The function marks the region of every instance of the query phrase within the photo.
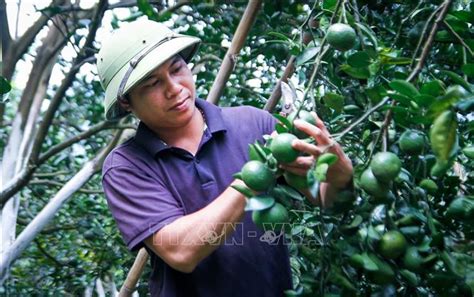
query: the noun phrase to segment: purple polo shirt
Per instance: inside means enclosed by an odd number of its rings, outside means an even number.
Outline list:
[[[206,206],[224,191],[233,180],[232,175],[239,171],[248,158],[248,144],[258,141],[263,142],[263,135],[272,133],[275,126],[275,119],[267,112],[248,106],[221,108],[199,99],[195,103],[204,113],[208,127],[205,131],[197,152],[195,156],[182,149],[166,145],[149,129],[141,122],[136,135],[112,151],[104,162],[103,171],[103,185],[110,210],[129,249],[134,250],[144,246],[143,241],[166,225],[183,216],[194,212]],[[282,236],[272,240],[252,222],[251,213],[247,211],[243,220],[221,246],[199,264],[192,273],[184,273],[174,270],[150,250],[152,270],[149,282],[151,296],[180,297],[202,296],[215,297],[271,297],[284,296],[284,291],[291,288],[291,274],[288,251]]]

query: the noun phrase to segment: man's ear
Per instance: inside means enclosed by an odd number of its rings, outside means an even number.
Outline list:
[[[125,95],[123,98],[119,99],[118,100],[119,106],[126,111],[131,112],[131,108],[129,95]]]

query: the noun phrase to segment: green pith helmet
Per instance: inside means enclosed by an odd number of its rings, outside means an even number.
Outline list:
[[[102,86],[105,90],[105,99],[104,103],[105,111],[105,116],[107,120],[116,120],[128,114],[128,112],[122,109],[117,102],[118,98],[122,97],[135,86],[149,75],[152,71],[177,54],[180,54],[187,63],[190,60],[198,49],[200,43],[200,39],[195,37],[178,34],[174,32],[164,25],[160,23],[148,20],[139,20],[127,24],[113,32],[110,37],[103,42],[100,50],[97,56],[97,64],[98,72]]]

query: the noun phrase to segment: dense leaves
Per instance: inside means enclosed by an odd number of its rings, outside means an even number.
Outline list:
[[[446,16],[440,22],[432,44],[425,43],[445,1],[333,1],[280,1],[265,1],[224,91],[219,105],[243,105],[264,106],[291,55],[296,56],[295,73],[288,82],[296,91],[296,99],[307,109],[315,109],[355,164],[354,188],[341,192],[333,208],[321,209],[309,205],[293,187],[281,185],[273,190],[271,197],[262,196],[249,199],[248,210],[264,210],[275,205],[275,198],[289,209],[290,228],[286,228],[291,256],[294,290],[287,292],[288,296],[392,295],[413,296],[471,296],[474,289],[472,250],[473,168],[473,56],[474,45],[473,16],[474,4],[467,1],[452,1]],[[100,186],[100,175],[96,175],[61,211],[12,267],[9,278],[0,292],[10,295],[81,295],[99,279],[121,285],[134,257],[127,252],[107,208]],[[162,13],[167,8],[148,1],[140,1],[124,16],[123,9],[110,9],[111,21],[103,26],[110,28],[143,15],[163,21],[183,33],[201,37],[203,43],[193,65],[196,76],[199,96],[205,98],[213,82],[245,7],[245,2],[209,2],[195,1],[176,10]],[[111,132],[106,130],[83,140],[48,159],[21,192],[18,233],[26,225],[73,175],[111,139]],[[102,91],[94,72],[80,72],[62,102],[43,146],[43,152],[103,120]],[[382,151],[392,152],[400,158],[402,167],[397,177],[389,182],[380,182],[368,167],[375,154]],[[325,36],[330,25],[337,22],[347,23],[355,30],[355,46],[343,52],[326,45]],[[379,244],[386,233],[397,231],[406,239],[406,251],[396,257],[385,257]],[[16,89],[14,78],[2,121],[11,124],[22,89]],[[254,143],[250,148],[250,159],[270,163],[268,149]],[[56,67],[67,74],[72,59],[60,55]],[[417,143],[399,143],[407,131],[416,131]],[[79,48],[84,41],[84,30],[76,30],[71,41]],[[332,157],[327,155],[328,161],[313,174],[322,181]],[[51,100],[59,86],[53,80],[48,87],[47,101]],[[425,59],[418,75],[409,81],[408,77],[416,68],[423,53]],[[290,131],[289,122],[280,117],[279,133]],[[0,134],[3,152],[10,127],[6,125]],[[59,6],[50,5],[44,12],[64,13]],[[2,78],[2,93],[8,92],[10,84]],[[143,283],[138,292],[147,292]],[[319,184],[312,181],[314,192]]]

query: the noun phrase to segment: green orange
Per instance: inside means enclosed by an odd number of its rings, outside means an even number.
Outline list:
[[[299,113],[296,111],[292,113],[288,116],[288,119],[292,124],[295,119],[299,119],[304,121],[307,122],[312,125],[316,125],[316,121],[312,114],[309,112],[305,110],[300,110]],[[293,129],[293,134],[299,138],[300,139],[306,138],[309,137],[306,133],[296,128]],[[298,117],[295,116],[298,114]]]
[[[393,153],[389,152],[378,152],[373,158],[370,164],[370,167],[375,177],[379,180],[386,183],[391,181],[397,177],[400,172],[402,167],[401,162],[397,155]]]
[[[307,177],[305,176],[297,175],[288,171],[285,171],[283,175],[285,180],[287,184],[294,188],[298,190],[306,189],[310,186],[308,184]]]
[[[422,153],[423,150],[425,145],[425,138],[423,134],[419,131],[415,130],[408,130],[401,134],[399,141],[399,146],[402,151],[408,154],[412,155],[416,155]]]
[[[350,26],[346,24],[340,23],[336,23],[331,25],[328,30],[326,35],[327,41],[331,46],[341,51],[346,51],[354,47],[356,40],[356,33],[354,29]]]
[[[262,161],[253,160],[246,163],[242,168],[241,173],[242,179],[247,186],[251,189],[257,191],[265,191],[275,182],[275,177],[273,173]]]
[[[279,203],[275,203],[271,208],[263,210],[255,211],[252,212],[252,219],[254,223],[258,226],[263,229],[281,229],[285,223],[287,223],[289,219],[289,215],[287,209],[283,205]]]
[[[388,259],[393,259],[397,258],[403,254],[404,254],[407,248],[407,242],[404,236],[401,232],[394,230],[385,233],[382,237],[379,243],[379,251],[381,255]]]
[[[390,185],[382,182],[377,179],[370,168],[367,168],[362,174],[360,178],[360,187],[368,193],[376,197],[384,197],[388,194],[390,186]]]
[[[290,163],[296,160],[300,153],[291,146],[294,140],[299,139],[295,135],[288,133],[282,133],[275,136],[272,140],[270,147],[272,154],[278,162],[285,163]]]

